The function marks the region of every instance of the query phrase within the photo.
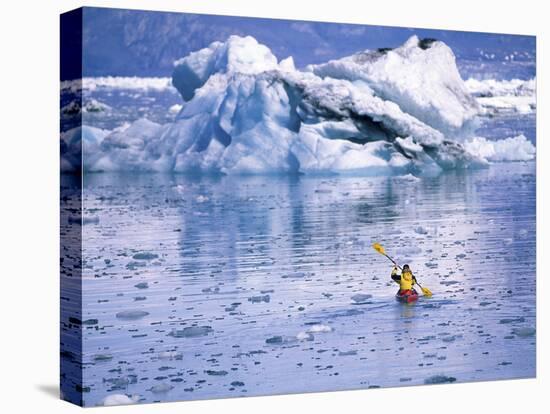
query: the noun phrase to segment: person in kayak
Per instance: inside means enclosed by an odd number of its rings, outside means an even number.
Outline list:
[[[391,275],[392,280],[399,284],[400,288],[398,292],[399,295],[410,295],[417,294],[416,290],[413,287],[417,282],[408,264],[404,264],[401,274],[399,274],[399,270],[397,266],[394,266],[392,270]]]

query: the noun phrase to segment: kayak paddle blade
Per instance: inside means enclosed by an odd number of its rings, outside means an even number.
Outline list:
[[[430,297],[432,296],[432,293],[428,288],[422,287],[422,291],[425,296]]]
[[[372,246],[377,252],[383,255],[385,255],[385,251],[383,247],[378,243],[377,242],[372,245]]]

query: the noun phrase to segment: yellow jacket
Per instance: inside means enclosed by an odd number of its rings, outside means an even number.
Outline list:
[[[402,272],[401,275],[398,275],[398,270],[395,266],[392,271],[391,276],[394,281],[400,285],[400,289],[403,290],[411,290],[413,286],[415,283],[415,279],[411,272],[409,271]]]

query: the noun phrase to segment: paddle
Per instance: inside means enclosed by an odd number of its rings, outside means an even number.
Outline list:
[[[401,266],[392,258],[388,255],[387,255],[383,246],[376,242],[372,246],[376,251],[387,258],[396,266],[401,270],[402,270]],[[422,291],[425,296],[430,297],[432,296],[432,292],[427,288],[423,287],[416,281],[416,284],[420,287]]]

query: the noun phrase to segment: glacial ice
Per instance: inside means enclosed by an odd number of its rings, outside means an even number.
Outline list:
[[[242,37],[232,35],[226,42],[214,42],[208,47],[192,53],[174,63],[173,85],[175,86],[186,101],[193,97],[195,90],[203,86],[214,73],[230,73],[257,74],[277,68],[278,64],[277,59],[265,45],[259,44],[252,36]]]
[[[77,115],[83,113],[87,113],[102,112],[111,110],[111,107],[102,102],[95,99],[91,99],[87,101],[82,106],[78,100],[74,100],[69,103],[60,109],[63,116],[72,116]]]
[[[514,137],[510,137],[496,141],[491,141],[481,137],[475,137],[470,140],[465,142],[464,146],[468,151],[488,160],[496,162],[513,161],[528,161],[535,157],[536,150],[533,144],[523,135],[519,135]]]
[[[161,91],[174,89],[171,83],[171,79],[166,77],[124,77],[106,76],[104,77],[86,77],[76,80],[70,80],[61,82],[60,89],[66,91],[77,92],[83,89],[90,90],[104,89],[109,90],[121,89],[128,90],[150,90]]]
[[[525,80],[516,79],[506,80],[499,80],[491,79],[481,80],[470,78],[464,82],[467,89],[473,96],[489,97],[509,95],[520,96],[531,96],[536,94],[536,78]]]
[[[108,135],[110,131],[88,126],[80,126],[67,131],[61,134],[61,172],[77,172],[81,169],[81,164],[84,163],[83,169],[87,170],[91,168],[97,158],[101,153],[99,146],[104,138]],[[81,156],[83,152],[87,155],[85,157]]]
[[[62,137],[62,168],[66,173],[77,169],[82,155],[84,170],[92,172],[127,171],[242,174],[302,173],[315,174],[332,173],[402,175],[436,172],[443,169],[484,167],[488,162],[532,159],[535,155],[534,147],[528,142],[513,141],[497,142],[472,137],[480,107],[470,90],[481,90],[472,80],[467,84],[460,78],[451,49],[442,42],[411,37],[402,47],[391,50],[366,51],[324,64],[308,66],[305,70],[296,70],[292,57],[279,61],[271,51],[251,37],[232,36],[225,42],[216,42],[175,62],[172,82],[185,102],[169,111],[177,113],[175,121],[162,125],[143,118],[112,131],[107,131],[86,127],[65,132]],[[142,84],[134,80],[134,85],[164,87],[162,81]],[[114,79],[105,78],[101,84],[119,85]],[[512,152],[513,145],[520,145],[521,153]]]
[[[507,113],[511,113],[529,114],[536,110],[536,78],[525,80],[515,79],[498,81],[493,79],[481,80],[471,78],[465,81],[466,89],[477,99],[483,108],[484,112],[490,114]]]
[[[314,324],[316,325],[312,325],[307,331],[307,333],[325,333],[332,332],[333,330],[333,328],[329,326],[321,324]]]
[[[468,92],[459,74],[452,50],[442,42],[429,39],[421,40],[413,35],[405,44],[392,50],[384,49],[361,52],[345,58],[318,65],[312,65],[307,68],[318,76],[355,81],[363,81],[383,99],[395,102],[405,111],[424,123],[449,135],[457,134],[468,127],[479,111],[478,103]]]

